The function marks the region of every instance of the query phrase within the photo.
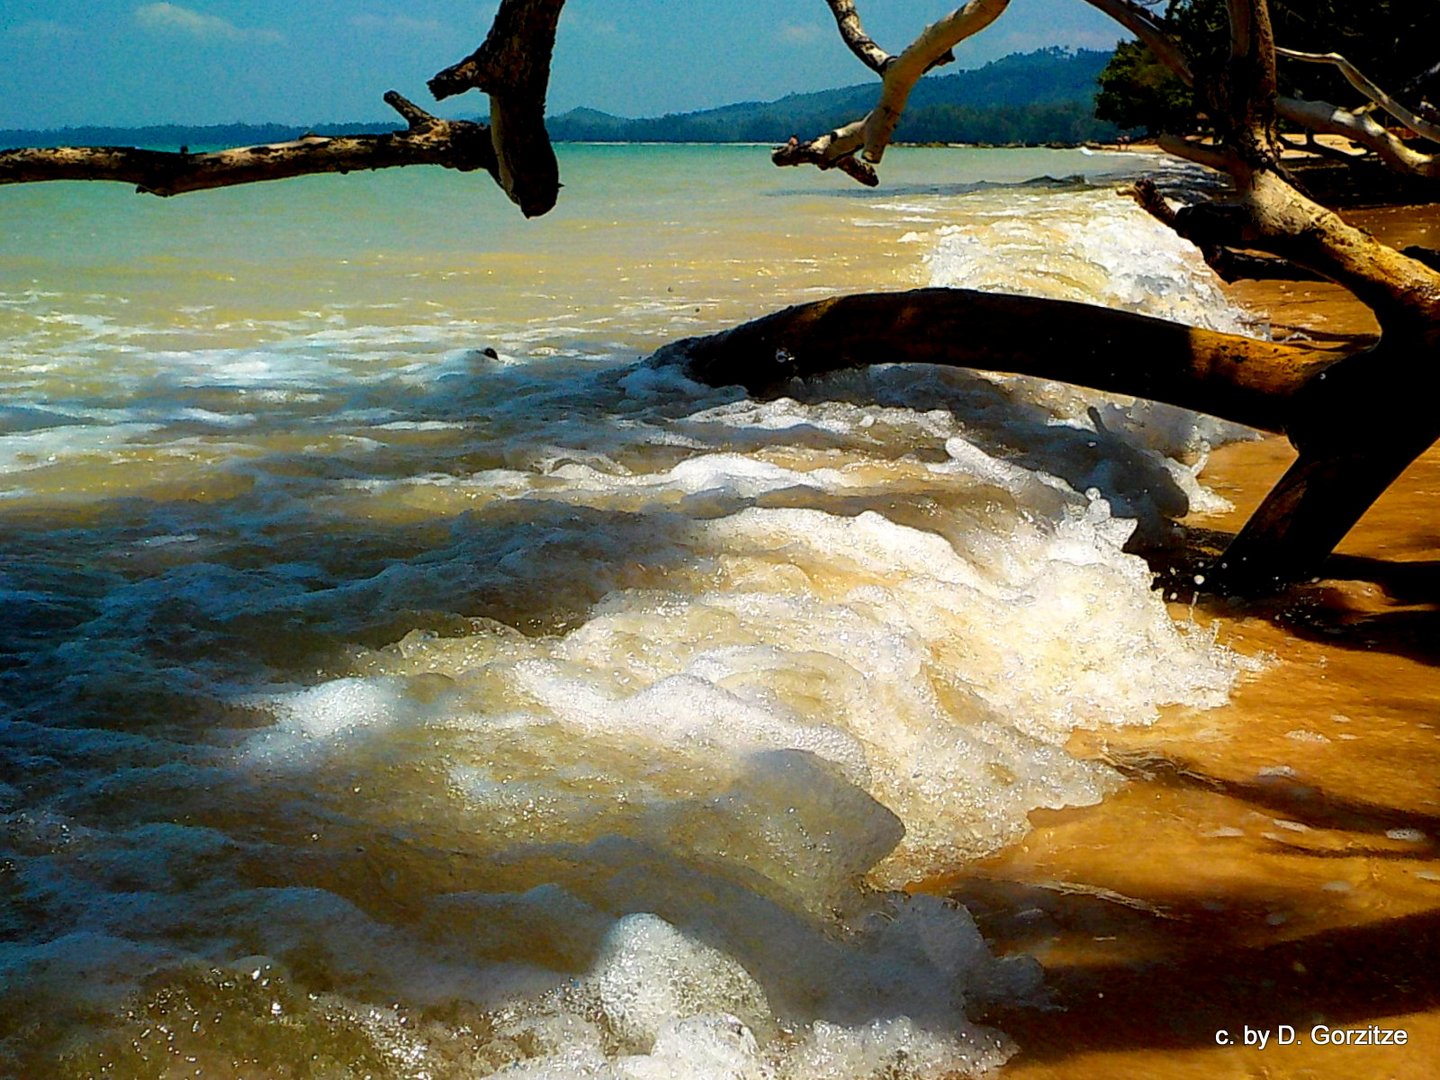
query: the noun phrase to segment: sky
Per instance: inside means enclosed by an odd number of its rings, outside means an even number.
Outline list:
[[[393,88],[425,107],[433,106],[424,83],[431,75],[473,51],[488,28],[497,4],[460,0],[188,0],[181,4],[144,0],[0,0],[0,128],[250,122],[310,123],[372,120],[388,114],[380,96]],[[551,113],[584,105],[627,116],[657,115],[861,82],[873,77],[843,48],[824,0],[569,0],[561,20],[549,100]],[[1054,45],[1109,49],[1123,35],[1119,28],[1080,0],[1015,0],[997,23],[956,49],[960,67],[974,67],[1010,53]],[[952,0],[862,0],[858,7],[873,38],[890,51],[899,51],[921,28],[955,6]],[[434,111],[447,116],[472,115],[486,106],[474,92]]]

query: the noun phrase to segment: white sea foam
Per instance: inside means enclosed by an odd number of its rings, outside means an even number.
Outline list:
[[[1193,476],[1204,447],[1231,433],[1176,411],[1119,403],[1051,384],[1012,384],[939,369],[889,367],[830,376],[767,403],[695,384],[674,367],[623,366],[683,325],[704,329],[816,292],[815,260],[710,238],[662,266],[635,259],[616,298],[616,252],[654,231],[655,210],[618,229],[608,203],[552,257],[531,231],[510,251],[450,253],[465,203],[399,271],[318,255],[257,284],[232,265],[210,285],[177,272],[160,295],[120,307],[128,276],[74,294],[7,285],[1,297],[13,392],[0,464],[55,466],[24,500],[40,512],[5,572],[5,607],[18,643],[22,718],[0,727],[0,749],[26,782],[0,788],[0,841],[15,890],[18,940],[0,946],[0,1017],[35,1015],[124,1053],[187,1054],[222,1075],[239,1045],[219,1028],[151,1030],[146,1002],[96,1012],[160,968],[158,1007],[261,1032],[282,1068],[350,1043],[383,1075],[827,1080],[982,1073],[1013,1048],[966,1017],[983,1002],[1027,1000],[1040,974],[1030,960],[997,961],[962,907],[896,888],[1015,839],[1035,808],[1093,803],[1119,778],[1063,750],[1075,727],[1150,723],[1165,704],[1221,701],[1238,663],[1206,635],[1174,624],[1131,546],[1208,497]],[[1203,273],[1111,195],[1010,189],[1003,196],[906,194],[855,211],[912,260],[889,278],[1042,289],[1217,326],[1239,325]],[[724,184],[700,211],[782,230],[838,226],[828,201],[730,199]],[[846,270],[825,286],[876,287],[870,256]],[[225,234],[287,246],[258,218]],[[83,525],[67,516],[80,489],[95,493]],[[370,290],[341,309],[331,294]]]
[[[1149,216],[1130,200],[1105,191],[1022,196],[1023,209],[1012,205],[966,214],[963,223],[943,225],[934,231],[934,248],[926,257],[931,283],[1096,303],[1231,333],[1254,333],[1256,322],[1227,299],[1195,248]]]

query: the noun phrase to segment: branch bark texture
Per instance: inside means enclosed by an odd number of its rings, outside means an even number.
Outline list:
[[[879,363],[918,362],[1036,376],[1174,404],[1274,432],[1283,432],[1290,421],[1289,401],[1314,376],[1336,361],[1334,354],[1213,332],[1085,304],[957,289],[930,288],[898,293],[857,294],[795,306],[715,335],[678,342],[658,352],[657,363],[683,363],[696,379],[715,385],[739,384],[758,394],[783,386],[793,379]]]
[[[560,186],[558,164],[544,122],[545,104],[558,22],[565,0],[502,0],[486,39],[475,53],[436,74],[427,84],[438,101],[474,88],[488,94],[490,101],[490,134],[497,163],[496,176],[503,190],[528,218],[544,214],[555,206]]]
[[[1337,53],[1314,54],[1277,47],[1277,54],[1282,57],[1303,62],[1327,64],[1337,67],[1350,84],[1414,133],[1440,144],[1440,125],[1427,121],[1390,96],[1341,54]]]
[[[883,73],[892,57],[875,43],[865,31],[853,0],[827,0],[842,38],[849,49],[868,67],[877,73]]]
[[[485,169],[494,173],[497,164],[487,128],[477,123],[439,119],[418,108],[393,90],[384,99],[406,119],[409,128],[392,133],[333,137],[308,136],[288,142],[194,154],[119,147],[70,147],[8,150],[0,153],[0,184],[62,180],[107,180],[134,184],[139,192],[162,196],[320,173],[336,173],[426,164],[466,171]]]

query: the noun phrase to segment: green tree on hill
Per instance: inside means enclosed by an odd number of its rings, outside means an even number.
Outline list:
[[[1276,40],[1283,47],[1305,52],[1338,52],[1392,93],[1419,99],[1430,89],[1440,91],[1437,46],[1440,41],[1440,3],[1435,0],[1375,0],[1361,5],[1350,0],[1273,0],[1271,8]],[[1127,129],[1186,134],[1203,127],[1203,110],[1193,94],[1149,49],[1137,42],[1121,42],[1101,76],[1095,115]],[[1228,50],[1228,27],[1225,0],[1147,0],[1147,6],[1164,9],[1164,22],[1189,47],[1197,71],[1219,71]],[[1334,67],[1282,61],[1279,72],[1281,94],[1346,104],[1362,100]]]

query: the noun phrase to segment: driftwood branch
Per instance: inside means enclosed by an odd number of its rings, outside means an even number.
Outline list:
[[[1282,57],[1302,62],[1328,64],[1337,67],[1351,85],[1413,132],[1433,142],[1440,143],[1440,125],[1429,122],[1390,96],[1340,53],[1314,54],[1278,47],[1276,53]]]
[[[558,165],[544,122],[545,104],[556,33],[564,0],[502,0],[489,33],[479,49],[458,63],[437,73],[428,84],[437,101],[476,88],[490,97],[490,134],[497,163],[497,178],[502,188],[528,218],[544,214],[554,207],[560,186]]]
[[[881,160],[904,110],[912,88],[929,69],[954,60],[953,46],[987,27],[1006,10],[1009,0],[974,0],[927,27],[898,57],[884,52],[864,33],[852,0],[827,0],[844,41],[866,64],[882,74],[881,91],[875,108],[865,117],[802,143],[797,137],[772,152],[772,162],[778,166],[814,165],[821,169],[839,168],[867,187],[879,184],[873,165]]]
[[[1209,331],[1091,305],[958,289],[931,288],[899,293],[858,294],[795,306],[714,335],[677,342],[657,353],[656,363],[682,363],[695,378],[716,385],[739,384],[758,394],[784,387],[789,380],[878,363],[917,362],[1037,376],[1178,405],[1274,432],[1284,431],[1291,418],[1288,403],[1314,376],[1336,360],[1333,354]]]
[[[288,142],[194,154],[119,147],[68,147],[0,151],[0,184],[64,180],[106,180],[134,184],[139,192],[162,196],[320,173],[339,173],[426,164],[466,171],[485,169],[495,173],[496,162],[487,128],[472,122],[439,120],[392,90],[384,98],[409,123],[407,129],[390,133],[326,138],[310,135]]]
[[[1231,165],[1230,155],[1223,149],[1174,135],[1162,134],[1157,139],[1157,145],[1167,153],[1220,172],[1228,172]]]
[[[1429,154],[1414,150],[1369,116],[1343,109],[1326,102],[1281,97],[1276,100],[1276,112],[1283,118],[1315,132],[1339,135],[1373,151],[1392,169],[1431,179],[1440,178],[1440,154]]]
[[[1205,261],[1220,278],[1228,283],[1246,280],[1316,281],[1324,280],[1318,273],[1276,257],[1254,254],[1214,244],[1198,246]],[[1160,192],[1153,180],[1142,178],[1120,193],[1135,200],[1139,206],[1164,225],[1174,231],[1179,231],[1178,214]]]
[[[1147,46],[1151,53],[1187,86],[1194,86],[1194,75],[1189,58],[1180,42],[1167,30],[1150,9],[1131,0],[1085,0],[1092,6],[1105,13],[1132,33]]]
[[[987,27],[1007,9],[1009,0],[971,0],[968,4],[926,27],[909,47],[885,66],[880,97],[865,122],[863,157],[869,162],[878,163],[890,141],[914,86],[925,73],[948,57],[953,59],[953,47]]]
[[[892,58],[888,53],[877,45],[864,30],[853,0],[827,0],[842,38],[847,46],[865,65],[877,73],[883,73]]]
[[[866,186],[876,187],[879,182],[875,169],[856,155],[863,144],[865,125],[863,118],[803,143],[795,137],[772,152],[772,162],[778,166],[813,165],[822,170],[838,168]]]

